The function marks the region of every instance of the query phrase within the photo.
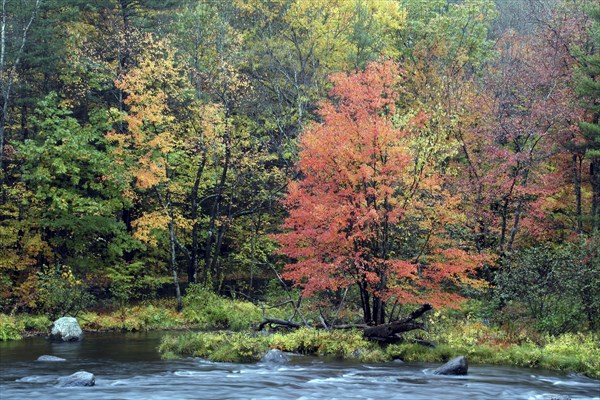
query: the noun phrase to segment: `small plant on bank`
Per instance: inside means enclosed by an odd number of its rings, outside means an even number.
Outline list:
[[[18,316],[22,322],[23,328],[26,332],[37,333],[45,333],[49,331],[53,323],[48,316],[44,315],[31,315],[26,314]]]
[[[47,266],[44,270],[38,273],[38,303],[40,310],[52,319],[67,315],[74,316],[87,309],[93,304],[94,300],[93,296],[86,292],[85,287],[81,280],[77,279],[74,275],[70,267],[63,265]]]
[[[340,330],[326,331],[308,328],[301,328],[297,330],[286,334],[277,334],[273,335],[270,343],[271,347],[286,351],[306,354],[328,356],[342,359],[345,358],[359,358],[360,355],[374,349],[374,344],[364,339],[361,331],[353,330]]]
[[[193,333],[187,333],[180,335],[167,335],[163,339],[159,349],[164,358],[187,357],[191,356],[205,358],[212,361],[227,362],[251,362],[259,360],[268,348],[268,338],[260,335],[255,336],[248,333],[208,332],[197,332]]]
[[[21,339],[21,332],[23,331],[23,327],[22,322],[17,320],[13,315],[0,314],[0,341],[15,340]]]
[[[96,331],[143,331],[167,329],[177,329],[185,327],[189,325],[180,314],[179,314],[171,307],[149,304],[143,304],[135,306],[127,307],[115,311],[109,314],[98,314],[94,312],[88,312],[82,313],[79,317],[82,329]]]
[[[238,331],[251,328],[257,325],[263,318],[261,309],[256,305],[248,301],[227,299],[200,285],[190,285],[183,300],[184,306],[183,314],[185,319],[190,322],[196,324],[205,329],[228,329]]]
[[[34,315],[22,314],[12,315],[0,314],[0,341],[13,340],[17,340],[21,339],[23,335],[44,333],[47,333],[51,327],[52,323],[48,317],[44,315]]]

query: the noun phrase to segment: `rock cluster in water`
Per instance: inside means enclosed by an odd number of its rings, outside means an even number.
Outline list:
[[[284,364],[288,362],[289,361],[289,357],[284,353],[280,350],[276,349],[271,349],[262,357],[261,361],[265,363],[272,364]]]
[[[78,341],[82,340],[83,336],[83,332],[80,327],[76,319],[72,317],[62,317],[55,321],[51,330],[50,339],[56,340],[69,341]]]
[[[39,357],[38,357],[36,361],[45,362],[62,362],[66,361],[66,359],[50,355],[43,355]]]
[[[433,374],[440,375],[467,375],[468,367],[467,359],[463,356],[459,356],[449,361],[445,364],[438,368],[433,371]]]
[[[84,371],[80,371],[65,377],[58,378],[58,387],[71,387],[94,386],[95,384],[95,376],[91,373]]]

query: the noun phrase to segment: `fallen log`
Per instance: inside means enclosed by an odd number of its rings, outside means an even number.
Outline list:
[[[432,309],[431,304],[424,304],[405,318],[401,320],[390,322],[390,323],[366,327],[363,331],[363,336],[369,340],[384,341],[395,341],[399,339],[398,334],[416,329],[427,330],[425,324],[420,322],[415,321],[415,319],[419,318],[426,312]]]
[[[263,330],[266,325],[268,325],[278,327],[299,328],[306,325],[301,324],[291,321],[268,318],[266,318],[257,326],[257,331],[259,331]]]
[[[433,308],[430,304],[424,304],[404,319],[403,319],[384,324],[372,326],[361,324],[335,325],[328,326],[321,316],[321,326],[315,326],[317,329],[325,327],[325,329],[359,329],[363,331],[363,337],[369,340],[377,341],[383,343],[390,343],[397,342],[402,340],[401,333],[419,329],[427,331],[425,324],[415,320]],[[279,328],[283,327],[288,328],[299,328],[306,325],[287,320],[265,318],[257,328],[259,331],[263,329],[268,325],[272,327]]]

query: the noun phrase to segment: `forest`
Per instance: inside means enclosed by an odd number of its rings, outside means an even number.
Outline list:
[[[292,306],[293,316],[285,321],[298,325],[385,324],[426,302],[439,312],[476,318],[482,329],[502,329],[511,340],[543,341],[542,336],[595,332],[600,322],[600,5],[591,0],[233,0],[2,0],[0,43],[0,309],[3,325],[19,315],[57,315],[120,310],[121,323],[136,304],[166,304],[175,316],[197,301],[208,307],[231,298],[264,305]]]

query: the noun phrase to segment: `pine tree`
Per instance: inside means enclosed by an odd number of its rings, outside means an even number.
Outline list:
[[[578,57],[580,61],[579,76],[577,82],[577,93],[583,100],[589,115],[589,119],[579,124],[585,140],[585,155],[590,161],[590,179],[592,190],[592,204],[591,215],[593,232],[597,233],[600,229],[600,6],[596,5],[589,8],[589,15],[592,21],[589,31],[590,39],[588,51]]]

